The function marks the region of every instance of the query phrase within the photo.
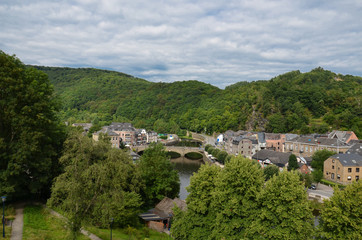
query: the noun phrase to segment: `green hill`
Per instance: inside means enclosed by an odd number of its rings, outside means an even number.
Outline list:
[[[154,83],[125,74],[112,71],[84,68],[79,69],[47,67],[35,67],[48,74],[53,85],[63,104],[63,110],[60,116],[65,120],[90,122],[131,121],[137,126],[162,131],[176,131],[179,127],[199,132],[205,131],[209,133],[225,131],[229,129],[265,130],[271,132],[294,132],[298,133],[319,132],[325,132],[330,129],[346,129],[355,131],[361,138],[362,134],[361,105],[362,93],[361,89],[362,77],[338,74],[318,68],[306,73],[294,71],[280,75],[268,81],[240,82],[232,85],[223,90],[208,84],[196,81],[188,81],[168,83]]]

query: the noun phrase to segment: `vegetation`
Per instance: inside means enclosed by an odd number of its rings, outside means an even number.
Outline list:
[[[138,220],[137,214],[140,210],[142,202],[140,193],[143,184],[140,173],[136,167],[132,162],[129,155],[121,150],[111,148],[108,138],[95,142],[73,129],[65,142],[64,153],[60,160],[64,168],[64,172],[56,178],[52,190],[52,195],[48,202],[49,206],[58,208],[64,211],[72,224],[71,229],[75,235],[85,221],[98,226],[108,226],[109,219],[114,218],[115,226],[123,227],[129,224],[134,225]]]
[[[160,233],[156,231],[150,229],[146,227],[142,228],[133,228],[129,226],[126,228],[119,229],[121,228],[112,229],[112,240],[136,239],[140,239],[161,240],[171,240],[172,238],[165,233]],[[110,240],[110,229],[107,229],[97,228],[93,226],[88,226],[85,228],[97,236],[104,240]]]
[[[324,149],[324,150],[317,151],[313,154],[312,159],[311,166],[313,167],[314,171],[312,172],[314,181],[316,182],[320,182],[323,177],[323,175],[324,161],[330,157],[330,156],[335,155],[335,152]]]
[[[292,153],[289,157],[288,164],[288,171],[295,170],[299,168],[296,156],[293,154]]]
[[[142,190],[142,196],[146,207],[153,207],[165,197],[174,198],[179,195],[180,188],[179,177],[177,171],[173,168],[172,164],[169,160],[162,144],[151,144],[144,152],[140,159],[138,164],[141,174],[141,178],[143,179],[145,186]]]
[[[229,129],[236,130],[265,130],[269,132],[285,132],[304,133],[315,132],[324,133],[330,129],[353,130],[360,138],[362,134],[362,112],[360,106],[362,95],[361,86],[362,78],[349,75],[341,75],[319,68],[306,73],[294,71],[280,75],[268,81],[242,82],[229,86],[224,91],[211,85],[196,81],[188,81],[169,83],[153,83],[124,74],[105,70],[37,67],[48,74],[57,93],[63,100],[63,109],[61,113],[61,118],[69,121],[105,122],[116,121],[132,121],[136,127],[145,127],[160,132],[181,133],[183,129],[206,133],[223,132]]]
[[[247,236],[254,239],[312,239],[314,228],[314,224],[312,216],[312,211],[309,205],[308,196],[304,188],[304,184],[300,181],[297,173],[293,171],[294,172],[283,171],[277,176],[272,177],[266,184],[265,188],[263,188],[258,196],[257,203],[258,203],[257,210],[253,223],[247,230]]]
[[[48,210],[40,206],[26,206],[24,210],[24,215],[23,240],[41,240],[45,239],[60,240],[68,240],[72,235],[67,223],[63,220],[51,215]],[[89,239],[89,238],[79,233],[78,234],[77,239],[82,240]]]
[[[269,165],[263,169],[264,171],[264,175],[265,181],[269,180],[270,179],[275,175],[279,175],[280,169],[279,171],[279,167],[273,164],[271,165]]]
[[[321,212],[320,231],[321,237],[324,239],[361,239],[362,227],[362,181],[357,181],[359,182],[354,182],[346,187],[344,190],[338,190],[336,187],[333,195],[330,199],[325,201],[324,207]]]
[[[26,68],[20,60],[13,56],[9,56],[0,50],[0,153],[0,193],[7,195],[9,200],[20,197],[44,197],[49,196],[49,185],[52,179],[59,171],[57,160],[64,137],[63,133],[55,114],[58,106],[53,95],[53,91],[46,74],[33,68]]]

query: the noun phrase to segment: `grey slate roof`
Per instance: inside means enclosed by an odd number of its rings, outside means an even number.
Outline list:
[[[357,143],[355,144],[345,153],[350,154],[358,154],[362,156],[362,143]]]
[[[362,166],[362,156],[357,154],[337,154],[330,157],[332,158],[339,159],[340,163],[344,166],[358,166],[356,167]]]
[[[264,161],[268,159],[274,164],[281,167],[284,167],[286,163],[288,163],[291,153],[287,153],[279,152],[263,149],[256,153],[252,156],[252,159],[260,160]]]
[[[259,143],[265,143],[266,142],[265,139],[265,133],[263,132],[259,132],[258,135],[258,139]]]

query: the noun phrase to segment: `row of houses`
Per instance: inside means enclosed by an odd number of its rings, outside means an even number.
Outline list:
[[[291,153],[299,157],[311,157],[315,151],[326,149],[338,153],[344,153],[355,144],[359,142],[357,136],[351,131],[334,131],[329,134],[322,135],[320,134],[302,135],[292,134],[282,134],[258,132],[257,133],[241,131],[235,132],[229,130],[220,136],[219,135],[217,143],[221,145],[229,154],[236,155],[241,155],[250,158],[258,151],[265,149],[280,152],[286,152]]]
[[[112,122],[109,126],[105,126],[100,130],[92,134],[92,138],[96,141],[98,141],[101,135],[109,135],[111,143],[113,148],[120,148],[121,144],[128,146],[143,145],[158,141],[158,134],[153,131],[147,131],[144,129],[138,129],[134,128],[132,124],[128,123]],[[86,133],[93,126],[89,123],[76,123],[71,126],[79,127],[83,128]]]
[[[316,151],[325,149],[337,153],[333,156],[325,161],[324,178],[338,183],[347,184],[354,180],[359,181],[359,169],[362,165],[362,144],[353,131],[333,131],[328,134],[315,134],[307,135],[268,133],[258,132],[257,133],[241,131],[236,132],[228,131],[217,137],[217,145],[230,154],[235,155],[239,155],[256,160],[264,167],[271,164],[277,165],[278,167],[282,168],[287,166],[291,154],[296,154],[301,173],[309,173],[312,169],[310,165],[312,160],[312,156]]]

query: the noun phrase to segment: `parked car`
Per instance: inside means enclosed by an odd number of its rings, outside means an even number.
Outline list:
[[[309,188],[309,189],[316,190],[316,185],[312,184],[311,185]]]

